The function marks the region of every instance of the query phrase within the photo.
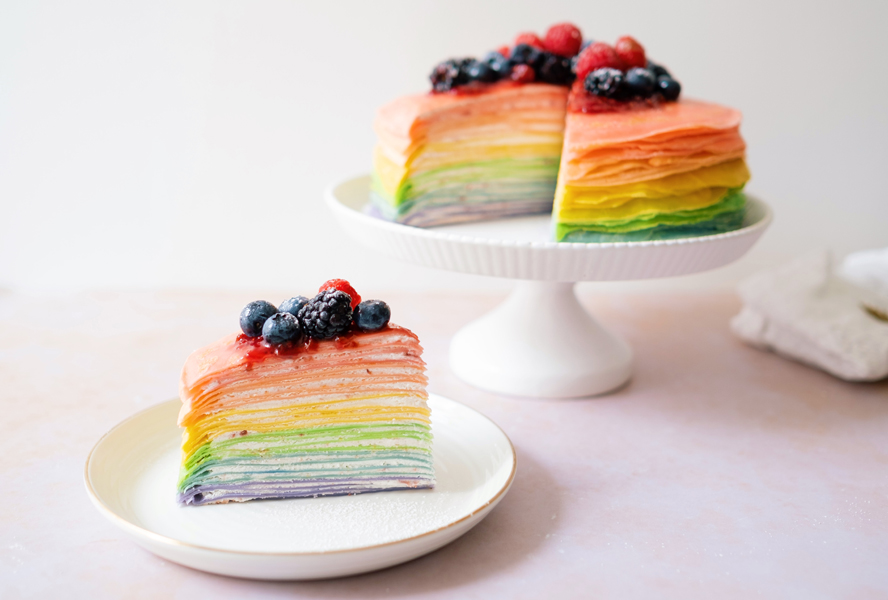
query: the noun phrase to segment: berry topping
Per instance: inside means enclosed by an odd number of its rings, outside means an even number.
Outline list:
[[[302,330],[300,323],[296,316],[288,312],[279,312],[266,320],[262,328],[262,336],[267,343],[273,345],[279,345],[288,342],[297,342],[301,336]]]
[[[658,91],[663,95],[664,99],[671,101],[677,100],[681,91],[681,85],[675,80],[668,76],[661,76],[658,77],[656,86]]]
[[[429,77],[435,92],[445,92],[453,89],[453,87],[467,83],[468,79],[465,69],[472,59],[464,58],[466,59],[451,59],[438,64],[433,70]]]
[[[627,68],[638,67],[642,68],[646,66],[646,61],[644,48],[633,38],[629,36],[623,36],[617,40],[614,49],[619,56],[625,63]]]
[[[594,42],[584,50],[579,56],[576,63],[575,74],[578,79],[583,80],[593,71],[603,68],[611,68],[620,70],[624,70],[625,64],[615,50],[607,44],[602,42]]]
[[[521,83],[529,83],[534,81],[535,75],[533,68],[525,64],[518,64],[513,67],[510,76],[511,80]]]
[[[386,325],[390,320],[391,312],[390,308],[385,302],[378,300],[367,300],[359,304],[354,312],[354,322],[362,331],[375,331],[380,329]]]
[[[343,279],[331,279],[323,284],[318,291],[321,292],[328,290],[338,290],[347,294],[351,297],[351,308],[354,309],[361,301],[361,297],[347,281]]]
[[[545,49],[545,46],[542,40],[535,34],[531,32],[520,33],[515,39],[514,45],[529,45],[541,50]]]
[[[631,96],[637,96],[643,98],[649,98],[656,90],[656,77],[649,70],[641,68],[631,68],[626,73],[624,79],[627,94]]]
[[[512,50],[510,57],[511,62],[515,65],[527,65],[532,67],[536,67],[542,56],[542,51],[528,44],[517,44]]]
[[[249,337],[259,337],[262,333],[262,329],[265,321],[278,312],[277,307],[266,301],[258,300],[260,301],[249,302],[240,313],[240,326],[245,335]]]
[[[671,76],[667,69],[649,60],[648,59],[646,68],[653,73],[655,77],[666,76]]]
[[[625,96],[624,74],[621,71],[613,68],[604,67],[596,70],[588,74],[584,82],[584,87],[587,92],[594,95],[609,98],[620,99]]]
[[[570,58],[547,53],[547,56],[540,66],[538,72],[539,80],[551,84],[568,86],[572,83],[574,76],[570,64]]]
[[[497,72],[496,72],[485,62],[474,60],[467,66],[466,71],[469,81],[478,81],[488,83],[496,81],[499,77]]]
[[[545,50],[563,57],[572,57],[578,53],[582,44],[582,35],[579,29],[574,25],[570,23],[562,23],[551,26],[547,31],[543,42]]]
[[[321,292],[308,302],[300,311],[298,317],[305,334],[312,338],[319,340],[325,340],[332,339],[347,331],[351,325],[352,311],[351,305],[352,299],[348,293],[334,289],[329,289]]]
[[[298,315],[299,310],[310,300],[304,296],[296,296],[286,300],[280,304],[278,310],[282,313],[289,313],[295,316]]]
[[[510,48],[508,45],[504,45],[497,49],[496,52],[505,58],[508,58],[510,54]]]
[[[505,55],[500,52],[493,51],[489,53],[482,59],[490,68],[500,79],[508,77],[511,71],[512,65],[508,58],[508,48],[506,48],[506,53]]]

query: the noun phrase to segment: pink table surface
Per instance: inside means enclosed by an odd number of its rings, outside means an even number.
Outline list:
[[[234,330],[241,305],[257,297],[284,298],[286,293],[107,292],[40,298],[0,294],[0,390],[3,412],[0,440],[0,597],[259,598],[481,598],[590,597],[613,598],[888,598],[888,383],[850,384],[776,356],[746,347],[730,335],[727,322],[740,306],[730,294],[587,296],[584,304],[634,345],[637,372],[628,386],[604,397],[564,401],[511,399],[473,389],[454,378],[447,364],[448,341],[459,326],[497,304],[498,295],[383,295],[394,307],[394,320],[417,331],[426,349],[432,391],[468,404],[498,422],[516,445],[519,465],[512,491],[488,518],[463,538],[424,558],[380,572],[333,581],[274,583],[232,579],[196,572],[153,556],[128,540],[90,505],[82,481],[83,463],[91,447],[105,431],[134,412],[175,396],[180,365],[191,350]]]

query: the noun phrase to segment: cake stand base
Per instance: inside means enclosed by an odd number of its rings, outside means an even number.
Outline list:
[[[505,302],[489,313],[460,330],[452,340],[450,352],[450,364],[456,375],[471,385],[490,391],[514,396],[560,398],[583,397],[607,392],[625,383],[632,374],[632,351],[627,344],[607,331],[578,303],[573,283],[519,281],[516,288]]]

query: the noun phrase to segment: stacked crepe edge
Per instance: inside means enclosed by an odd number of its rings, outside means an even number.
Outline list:
[[[647,241],[717,234],[742,227],[746,209],[746,199],[742,191],[750,176],[745,161],[745,144],[739,132],[740,113],[727,107],[690,100],[685,100],[627,114],[593,114],[569,113],[566,120],[565,151],[562,156],[553,214],[554,237],[556,241],[579,242]]]
[[[500,87],[477,95],[428,94],[402,97],[381,108],[374,125],[379,141],[375,151],[371,199],[377,211],[386,219],[415,226],[430,226],[468,221],[546,213],[551,212],[563,139],[563,125],[568,91],[563,87],[544,84]]]
[[[185,426],[178,495],[179,503],[197,505],[264,498],[286,498],[434,487],[435,479],[431,452],[432,436],[422,349],[412,332],[392,325],[381,332],[354,335],[345,347],[334,341],[318,343],[315,349],[290,356],[271,355],[257,362],[248,360],[235,335],[197,351],[186,361],[181,389],[180,425]]]

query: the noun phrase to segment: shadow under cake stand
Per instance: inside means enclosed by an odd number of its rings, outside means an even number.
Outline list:
[[[425,266],[459,272],[519,280],[511,295],[492,311],[462,328],[451,341],[450,360],[454,374],[476,387],[503,394],[528,397],[569,398],[600,394],[617,388],[631,378],[633,357],[629,345],[608,331],[579,304],[574,292],[575,282],[594,281],[639,280],[692,274],[727,265],[744,255],[765,231],[773,215],[762,201],[750,197],[743,228],[712,236],[641,242],[591,243],[558,243],[550,241],[551,221],[549,214],[429,228],[420,228],[389,222],[369,214],[371,177],[364,175],[347,180],[326,190],[326,200],[344,230],[359,242],[386,255]]]

